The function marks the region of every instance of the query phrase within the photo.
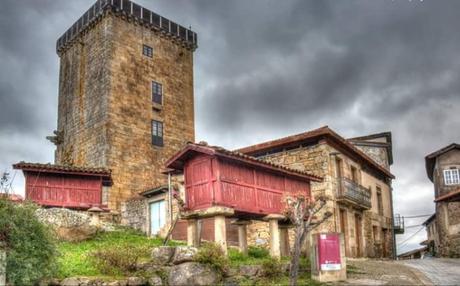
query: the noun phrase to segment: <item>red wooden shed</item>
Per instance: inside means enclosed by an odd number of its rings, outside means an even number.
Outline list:
[[[111,174],[110,170],[99,168],[94,168],[45,164],[20,162],[12,166],[13,168],[23,170],[25,178],[25,198],[35,202],[40,205],[48,207],[62,207],[80,209],[88,209],[92,207],[98,207],[102,209],[107,209],[107,203],[106,199],[108,190],[103,191],[105,187],[112,186]]]
[[[236,217],[251,217],[256,218],[271,214],[282,214],[284,210],[283,195],[287,193],[294,195],[302,195],[310,198],[310,181],[321,181],[321,178],[307,173],[273,164],[259,159],[236,152],[229,151],[220,147],[208,146],[204,144],[195,144],[189,143],[186,147],[167,162],[166,167],[173,170],[184,172],[186,204],[188,209],[192,211],[217,206],[229,207],[234,209]]]

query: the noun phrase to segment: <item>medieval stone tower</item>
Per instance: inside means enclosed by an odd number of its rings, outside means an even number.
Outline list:
[[[119,208],[121,202],[147,189],[166,184],[167,176],[162,173],[165,161],[182,148],[187,141],[194,141],[193,53],[197,46],[197,34],[128,0],[99,0],[57,40],[57,52],[60,58],[58,126],[54,136],[48,138],[57,145],[55,164],[108,168],[112,170],[113,185],[108,194],[109,208]]]

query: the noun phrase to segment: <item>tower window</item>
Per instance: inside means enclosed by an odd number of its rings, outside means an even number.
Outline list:
[[[153,102],[158,104],[162,104],[162,86],[160,83],[153,81],[152,84],[152,100]]]
[[[143,45],[143,55],[144,55],[151,58],[153,57],[153,48],[147,45]]]
[[[163,122],[152,120],[152,143],[153,145],[162,147],[163,145]]]
[[[444,175],[444,181],[445,185],[455,185],[460,184],[460,170],[455,168],[451,169],[448,169],[443,171]]]

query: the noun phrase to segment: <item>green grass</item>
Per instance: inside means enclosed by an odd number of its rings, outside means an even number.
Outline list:
[[[58,278],[61,278],[77,276],[93,276],[104,277],[95,266],[91,258],[91,252],[112,247],[116,245],[122,245],[136,247],[153,247],[162,245],[162,239],[156,238],[150,238],[139,232],[129,229],[122,228],[112,232],[106,232],[98,234],[93,238],[82,242],[60,242],[58,245],[58,250],[60,254],[58,261]],[[168,245],[177,245],[181,243],[172,241]],[[148,259],[150,252],[147,252],[145,259]]]

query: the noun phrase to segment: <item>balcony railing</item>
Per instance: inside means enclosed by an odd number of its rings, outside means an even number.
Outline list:
[[[365,209],[371,209],[371,191],[362,186],[356,183],[349,179],[343,177],[338,179],[337,198],[338,202],[339,201],[345,202],[353,204],[358,207]]]
[[[393,225],[395,234],[404,234],[404,217],[402,217],[398,214],[395,214],[394,217],[394,223]]]

